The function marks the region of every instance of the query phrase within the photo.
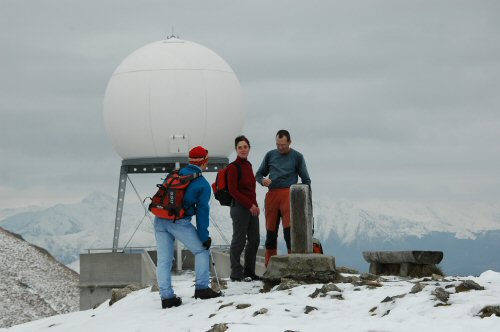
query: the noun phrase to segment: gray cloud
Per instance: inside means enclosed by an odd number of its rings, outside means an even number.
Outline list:
[[[175,34],[213,49],[231,65],[241,81],[246,109],[245,132],[252,141],[252,161],[256,169],[267,150],[274,148],[274,133],[282,127],[292,132],[293,146],[305,154],[312,176],[315,193],[344,198],[384,198],[489,201],[500,196],[500,157],[497,146],[500,139],[500,46],[498,42],[500,2],[494,1],[283,1],[70,1],[8,1],[3,1],[0,16],[0,72],[0,200],[5,207],[23,202],[17,195],[31,195],[38,202],[76,199],[94,190],[102,190],[114,194],[120,160],[107,140],[102,118],[102,101],[107,82],[118,64],[134,50],[150,42],[164,38],[174,26]]]

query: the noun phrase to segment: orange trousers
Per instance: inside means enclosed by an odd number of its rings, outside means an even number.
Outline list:
[[[266,232],[266,238],[265,245],[266,249],[265,258],[265,266],[267,267],[270,257],[277,255],[277,242],[280,219],[282,220],[284,237],[289,254],[291,250],[290,233],[290,188],[281,188],[279,189],[270,189],[267,193],[265,199]]]

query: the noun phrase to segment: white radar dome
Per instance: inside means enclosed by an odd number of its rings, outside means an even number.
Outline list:
[[[117,153],[124,159],[167,157],[186,157],[190,148],[201,145],[207,148],[211,157],[228,157],[234,147],[234,138],[241,133],[243,124],[243,110],[240,84],[234,72],[222,58],[208,48],[195,43],[173,38],[149,44],[135,51],[120,64],[113,74],[107,86],[103,105],[104,121],[108,135]]]

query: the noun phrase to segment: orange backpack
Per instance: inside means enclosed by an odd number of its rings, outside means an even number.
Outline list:
[[[191,181],[203,174],[201,173],[195,173],[184,176],[179,175],[179,170],[174,170],[172,173],[168,174],[164,182],[157,185],[158,189],[156,193],[151,200],[152,201],[148,208],[156,217],[173,220],[184,218],[187,215],[183,204],[184,194]]]

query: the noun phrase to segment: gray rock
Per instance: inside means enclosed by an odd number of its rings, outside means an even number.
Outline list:
[[[318,310],[318,308],[311,306],[306,306],[304,310],[305,315],[306,314],[309,314],[311,311]]]
[[[321,288],[321,292],[325,293],[333,291],[342,292],[340,288],[339,288],[333,283],[328,283],[330,284],[326,284]]]
[[[471,280],[466,280],[462,282],[462,283],[455,287],[456,294],[457,293],[464,292],[472,290],[484,290],[484,287],[481,286],[475,282]]]
[[[126,287],[122,288],[118,288],[112,289],[111,300],[110,298],[109,304],[110,306],[120,300],[127,296],[130,293],[147,287],[147,286],[135,283],[133,284],[127,285]]]
[[[214,275],[211,279],[211,288],[216,291],[227,289],[227,280],[226,280],[219,278],[217,279]],[[220,290],[219,287],[219,283],[220,285]]]
[[[439,287],[432,292],[432,293],[436,298],[437,299],[445,303],[448,301],[449,297],[449,293],[444,290],[443,288]]]
[[[442,275],[436,274],[432,274],[431,277],[432,280],[437,281],[443,281],[444,277]]]
[[[500,317],[500,306],[486,306],[477,314],[482,318],[489,317],[493,315]]]
[[[309,296],[309,297],[314,298],[316,298],[320,293],[321,295],[321,290],[319,288],[315,288],[317,289],[312,293]]]
[[[356,286],[367,286],[367,288],[372,289],[374,289],[378,287],[382,287],[383,286],[379,281],[375,280],[362,280],[354,284]]]
[[[224,304],[220,306],[218,310],[220,310],[226,307],[231,306],[235,303],[233,302],[229,302],[231,303]]]
[[[251,306],[251,304],[237,304],[236,307],[236,309],[243,309],[247,308]]]
[[[357,276],[345,276],[339,275],[337,276],[338,282],[345,283],[350,283],[354,284],[360,281],[360,278]]]
[[[390,297],[388,296],[381,301],[381,303],[389,302],[393,302],[397,299],[402,298],[406,296],[406,294],[399,294],[401,295],[397,295]]]
[[[421,292],[425,287],[426,286],[420,283],[418,281],[412,288],[410,292],[411,294],[415,294]]]
[[[342,292],[334,283],[331,283],[324,285],[320,288],[317,288],[313,293],[308,296],[315,299],[319,294],[324,294],[321,296],[325,296],[326,294],[326,293],[334,291],[338,292]]]
[[[434,305],[434,307],[450,306],[452,305],[448,303],[444,303],[440,302]]]
[[[356,270],[352,268],[345,267],[341,266],[343,267],[337,267],[336,270],[338,273],[355,274],[359,274],[359,271]]]
[[[253,314],[253,318],[254,317],[261,314],[265,314],[269,311],[268,310],[267,308],[263,308],[259,309],[260,310],[254,312]]]
[[[304,284],[302,283],[292,279],[287,278],[283,278],[282,277],[280,285],[275,289],[279,291],[282,290],[286,290],[299,286]]]
[[[390,302],[392,301],[392,298],[388,296],[382,300],[381,303]]]
[[[218,323],[220,324],[216,324],[212,325],[211,329],[210,329],[205,332],[223,332],[227,330],[228,330],[228,324],[226,323]]]
[[[367,281],[369,280],[371,281],[378,280],[378,276],[374,274],[370,273],[364,273],[360,275],[360,279],[363,281]]]

